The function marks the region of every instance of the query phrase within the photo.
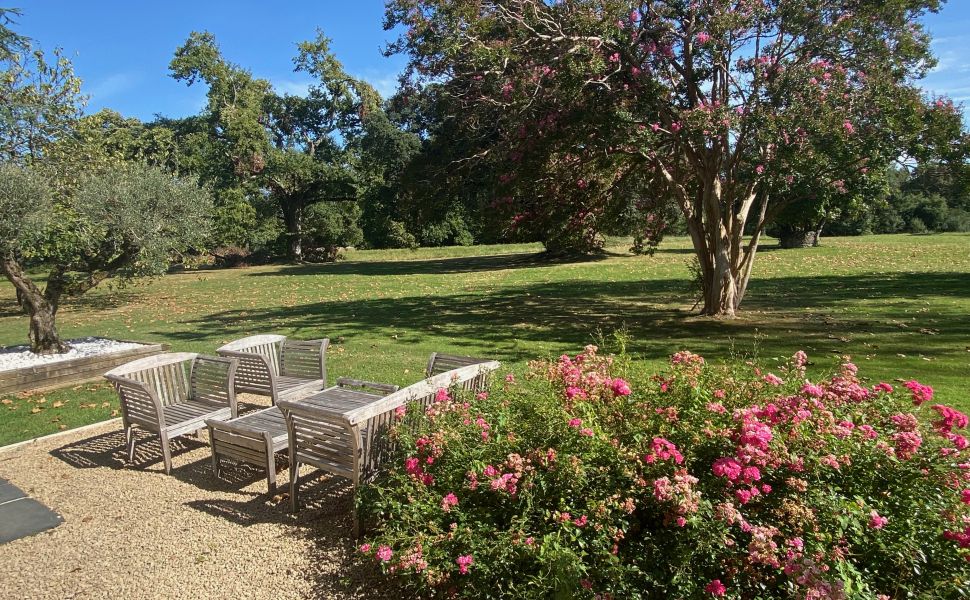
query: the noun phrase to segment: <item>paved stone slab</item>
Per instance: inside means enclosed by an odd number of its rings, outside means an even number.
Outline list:
[[[55,527],[63,522],[63,518],[39,502],[26,496],[20,489],[6,481],[0,480],[0,545],[20,538],[36,534]]]
[[[19,498],[26,497],[26,494],[8,481],[0,478],[0,504]]]

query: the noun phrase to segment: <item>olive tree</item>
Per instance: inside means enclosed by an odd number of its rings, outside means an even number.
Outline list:
[[[83,294],[110,277],[125,283],[135,278],[162,274],[170,265],[173,254],[201,246],[206,239],[211,202],[208,193],[193,180],[177,178],[158,168],[136,163],[119,163],[83,176],[71,193],[56,192],[48,183],[50,174],[39,169],[6,162],[0,165],[0,270],[15,288],[20,302],[30,319],[29,338],[32,351],[42,354],[64,352],[66,347],[57,334],[55,318],[63,298]],[[43,290],[38,282],[45,279]]]

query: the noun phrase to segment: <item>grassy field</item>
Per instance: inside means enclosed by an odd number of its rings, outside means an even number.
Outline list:
[[[668,355],[683,348],[717,359],[756,355],[765,361],[806,349],[819,371],[832,365],[839,354],[852,354],[865,376],[875,379],[917,378],[936,387],[941,400],[970,410],[970,235],[882,236],[825,239],[823,248],[786,251],[767,246],[759,255],[741,318],[720,322],[692,316],[693,297],[688,280],[689,245],[685,239],[670,239],[654,257],[632,257],[619,242],[604,256],[579,262],[550,263],[537,260],[538,244],[349,253],[345,261],[328,265],[281,265],[175,274],[127,290],[100,289],[63,307],[57,318],[63,337],[100,336],[167,342],[176,350],[211,352],[224,342],[253,333],[279,332],[299,338],[330,337],[334,343],[329,358],[330,378],[347,375],[404,384],[419,380],[428,354],[435,350],[499,358],[519,370],[528,359],[575,351],[603,335],[625,327],[632,339],[628,351],[661,367]],[[0,408],[0,445],[107,418],[118,410],[114,394],[103,384],[89,384],[41,394],[3,398]],[[0,345],[20,344],[26,339],[26,321],[15,304],[12,288],[5,283],[0,292]]]

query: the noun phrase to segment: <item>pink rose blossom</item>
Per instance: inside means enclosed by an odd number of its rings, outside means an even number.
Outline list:
[[[474,561],[472,555],[464,555],[459,557],[455,560],[459,567],[459,572],[462,574],[467,574],[469,570],[469,567],[473,565]]]
[[[768,383],[775,386],[780,386],[785,382],[779,377],[771,373],[767,373],[763,379]]]
[[[446,512],[450,512],[451,508],[458,505],[458,499],[454,493],[450,493],[443,497],[441,504],[442,509]]]
[[[918,406],[923,403],[932,400],[933,396],[933,388],[922,384],[914,380],[911,380],[904,383],[905,388],[906,387],[911,391],[914,404]]]
[[[710,582],[706,585],[704,589],[707,593],[711,594],[716,597],[724,596],[726,593],[726,588],[722,582],[718,578]]]
[[[389,546],[383,545],[378,549],[376,554],[377,558],[384,562],[390,561],[393,555],[392,549]]]
[[[869,526],[873,529],[881,529],[888,523],[889,519],[880,515],[875,509],[870,512]]]
[[[631,388],[625,380],[620,378],[616,378],[612,382],[611,388],[615,395],[622,396],[629,396],[632,392]]]

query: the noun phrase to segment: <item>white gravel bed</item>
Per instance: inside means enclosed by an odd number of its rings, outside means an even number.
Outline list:
[[[301,488],[302,509],[295,515],[289,512],[283,483],[274,499],[267,496],[264,471],[225,464],[222,480],[213,476],[208,446],[189,437],[173,441],[173,475],[165,476],[156,437],[140,436],[134,466],[125,465],[124,435],[118,423],[112,423],[0,453],[0,475],[63,516],[66,522],[51,531],[0,545],[0,600],[43,598],[221,598],[233,599],[348,598],[385,598],[394,595],[374,564],[358,562],[351,527],[352,490],[343,480],[326,475],[311,478]],[[286,470],[282,468],[281,481],[287,481]]]
[[[0,372],[5,371],[74,359],[113,353],[142,347],[142,344],[92,337],[70,340],[66,342],[70,349],[66,352],[61,354],[45,355],[34,354],[28,345],[0,348]]]

